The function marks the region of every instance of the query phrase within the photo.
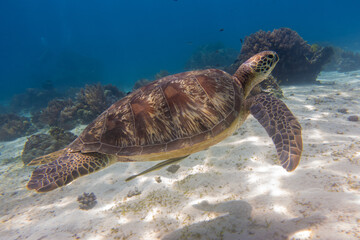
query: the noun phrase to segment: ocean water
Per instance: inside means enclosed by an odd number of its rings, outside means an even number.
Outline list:
[[[77,179],[66,186],[44,193],[38,193],[25,188],[36,167],[24,164],[25,158],[32,159],[39,154],[39,150],[49,153],[65,146],[83,131],[87,125],[109,105],[132,91],[135,83],[141,79],[155,80],[157,73],[174,74],[209,65],[224,69],[234,62],[240,53],[245,37],[260,30],[269,31],[285,27],[294,30],[313,47],[318,45],[336,47],[341,60],[353,59],[360,50],[360,2],[355,0],[333,1],[318,0],[288,1],[283,0],[253,1],[227,0],[172,0],[108,1],[82,0],[47,1],[1,0],[0,6],[0,239],[145,239],[226,239],[285,239],[298,240],[321,239],[360,239],[360,64],[351,63],[351,70],[334,71],[338,62],[332,65],[331,71],[320,71],[316,83],[280,85],[283,95],[282,99],[302,126],[303,150],[300,163],[295,171],[287,172],[279,165],[274,144],[258,121],[251,115],[235,133],[216,145],[193,154],[181,161],[125,182],[127,178],[153,166],[159,162],[120,162],[95,173]],[[221,53],[225,58],[206,59],[212,55],[201,55],[207,51]],[[60,105],[64,109],[57,117],[53,114]],[[111,87],[100,87],[108,84],[116,86],[121,92]],[[99,83],[95,88],[84,86]],[[104,96],[96,95],[99,88]],[[99,98],[86,97],[93,94]],[[57,102],[50,102],[56,96]],[[96,102],[101,98],[104,103]]]
[[[27,88],[40,87],[42,82],[50,79],[56,87],[82,86],[89,81],[111,83],[123,89],[130,89],[136,80],[143,78],[150,78],[162,69],[174,73],[183,71],[186,62],[196,48],[204,44],[222,42],[225,46],[239,51],[241,47],[240,39],[261,29],[267,31],[282,27],[288,27],[298,32],[303,38],[311,43],[326,42],[352,50],[359,50],[359,15],[357,11],[359,4],[356,0],[334,1],[284,1],[280,0],[256,1],[179,0],[137,1],[52,1],[9,1],[5,0],[0,3],[0,49],[1,55],[0,70],[1,88],[0,97],[3,101],[9,99],[15,93],[21,93]],[[76,80],[56,77],[63,71],[71,71],[71,64],[61,67],[57,62],[65,52],[75,55],[65,58],[65,62],[78,61],[77,55],[92,59],[98,63],[100,69],[97,77]]]

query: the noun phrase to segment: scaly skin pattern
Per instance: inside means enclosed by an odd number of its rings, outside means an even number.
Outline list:
[[[275,145],[281,165],[288,171],[293,171],[298,166],[303,148],[301,132],[301,125],[285,104],[280,100],[273,96],[266,94],[259,94],[249,99],[250,105],[250,112],[259,122],[265,129]]]
[[[248,96],[252,88],[267,77],[275,66],[279,59],[275,52],[268,51],[257,54],[241,65],[238,71],[232,76],[221,70],[213,69],[180,73],[163,78],[141,88],[115,103],[91,123],[76,140],[65,149],[56,153],[35,159],[34,163],[50,162],[35,169],[27,185],[28,189],[33,189],[39,192],[46,192],[67,184],[76,178],[93,172],[103,168],[117,161],[147,161],[179,158],[207,148],[221,141],[232,134],[245,120],[249,113],[253,114],[267,131],[275,143],[280,160],[284,168],[291,172],[298,165],[302,150],[301,129],[300,125],[285,104],[274,97]]]
[[[105,167],[111,164],[111,158],[107,155],[96,153],[85,154],[79,153],[71,153],[68,148],[63,155],[55,160],[47,164],[39,166],[37,169],[35,169],[30,180],[27,185],[27,189],[34,189],[38,192],[47,192],[67,184],[79,177],[85,175],[92,173]]]

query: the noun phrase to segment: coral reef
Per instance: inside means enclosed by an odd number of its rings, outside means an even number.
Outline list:
[[[65,146],[72,142],[77,136],[70,132],[60,128],[56,127],[52,127],[51,129],[50,127],[49,134],[50,136],[57,141],[57,143],[60,147],[54,151],[61,149],[62,148],[61,146],[63,146]]]
[[[106,105],[106,100],[104,92],[104,88],[99,84],[95,84],[97,85],[86,85],[84,89],[83,87],[77,95],[77,99],[78,103],[83,104],[83,105],[93,109],[94,112],[100,111],[104,109],[104,105]]]
[[[186,70],[194,70],[212,68],[219,68],[221,69],[230,64],[235,60],[237,56],[237,52],[235,49],[227,48],[220,42],[215,43],[207,44],[201,46],[196,49],[186,64],[185,67]]]
[[[284,97],[283,92],[279,85],[277,80],[271,74],[269,77],[259,84],[262,91],[262,92],[266,92],[271,94],[277,97],[278,98],[282,98]]]
[[[93,192],[91,193],[86,193],[84,192],[83,194],[78,196],[77,200],[79,203],[79,208],[83,210],[88,210],[94,207],[97,203],[95,194]]]
[[[10,141],[15,139],[19,137],[28,135],[36,131],[36,127],[32,124],[29,118],[21,116],[19,116],[15,114],[0,114],[0,141]]]
[[[348,121],[351,121],[355,122],[359,121],[359,116],[355,115],[352,115],[348,117]]]
[[[347,114],[348,113],[348,109],[344,108],[341,108],[336,111],[340,113]]]
[[[32,114],[32,120],[38,124],[46,124],[50,126],[56,126],[68,130],[74,128],[78,123],[87,124],[90,122],[100,114],[113,103],[125,96],[125,94],[112,85],[107,85],[103,86],[99,84],[87,85],[76,94],[76,99],[55,99],[49,102],[48,106],[40,112]]]
[[[329,63],[324,66],[324,71],[331,71],[346,72],[355,71],[360,69],[360,53],[355,53],[350,51],[346,51],[342,49],[337,47],[333,47],[334,49],[334,54]]]
[[[134,91],[139,88],[148,84],[153,81],[145,78],[143,78],[138,80],[137,80],[134,85],[132,91]],[[153,79],[156,80],[157,80],[164,77],[168,76],[170,73],[166,70],[160,70],[159,72],[154,75]]]
[[[88,56],[81,55],[69,49],[66,49],[58,54],[45,54],[41,61],[41,64],[32,66],[32,71],[29,75],[27,81],[34,84],[41,83],[40,88],[30,88],[26,90],[26,92],[14,96],[10,104],[12,112],[26,111],[31,112],[38,111],[42,108],[44,108],[49,101],[55,98],[64,98],[63,94],[56,91],[56,88],[62,87],[75,86],[79,87],[85,85],[85,83],[95,83],[101,81],[103,78],[103,67],[101,62]]]
[[[84,89],[83,87],[77,95],[78,110],[77,113],[79,118],[84,122],[88,122],[95,118],[97,116],[104,110],[105,110],[108,105],[107,101],[105,96],[104,89],[100,84],[95,84],[97,85],[86,85]]]
[[[156,79],[154,80],[157,80],[161,78],[165,77],[169,75],[169,72],[166,70],[160,70],[159,72],[155,74],[154,78]]]
[[[119,100],[124,97],[125,97],[126,94],[118,89],[117,87],[111,84],[109,84],[104,86],[104,94],[107,102],[111,104]]]
[[[51,126],[56,126],[65,129],[72,129],[76,124],[76,109],[74,109],[74,102],[70,99],[54,99],[48,103],[47,107],[39,113],[34,113],[32,117],[32,121],[40,127],[44,124]]]
[[[25,111],[29,112],[41,110],[39,109],[46,107],[46,103],[55,98],[60,96],[60,94],[59,93],[54,90],[56,89],[49,87],[51,86],[46,86],[45,85],[46,89],[30,88],[26,89],[25,93],[18,94],[13,96],[10,103],[10,110],[13,112],[20,112]]]
[[[35,158],[54,152],[61,149],[65,147],[69,144],[74,140],[75,140],[76,136],[70,132],[65,131],[62,129],[55,127],[49,130],[49,134],[38,134],[30,136],[24,146],[21,158],[25,166],[26,165]]]
[[[136,81],[134,85],[132,90],[134,91],[139,88],[141,88],[141,87],[146,85],[150,83],[151,81],[148,79],[142,78],[144,79],[140,79]]]
[[[245,38],[240,54],[235,62],[225,70],[233,74],[241,64],[256,53],[267,50],[272,50],[277,52],[280,58],[278,63],[272,74],[281,84],[291,84],[314,83],[323,66],[330,61],[333,51],[332,47],[321,47],[317,45],[313,47],[301,38],[298,33],[288,28],[282,28],[267,32],[261,30]]]
[[[53,147],[52,149],[53,143],[53,139],[50,135],[44,134],[37,134],[29,137],[27,141],[24,146],[21,157],[24,164],[25,165],[26,165],[32,160],[37,157],[48,154],[55,151]]]
[[[112,104],[126,95],[120,91],[113,85],[109,85],[103,86],[99,84],[95,85],[87,85],[81,89],[77,96],[77,114],[82,123],[88,123],[94,119]]]

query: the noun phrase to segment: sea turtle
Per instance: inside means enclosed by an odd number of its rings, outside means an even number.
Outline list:
[[[117,162],[167,160],[139,174],[132,176],[128,180],[144,173],[178,161],[193,153],[203,150],[221,141],[234,133],[245,120],[250,113],[260,122],[274,142],[282,166],[288,171],[293,171],[299,163],[302,150],[301,126],[292,113],[282,101],[269,94],[262,93],[254,94],[251,90],[259,83],[268,77],[280,58],[274,51],[265,51],[255,55],[242,64],[233,76],[221,70],[212,69],[184,72],[162,78],[147,85],[133,92],[115,103],[88,125],[76,140],[64,149],[48,155],[33,160],[30,165],[44,164],[34,170],[27,185],[27,189],[33,189],[39,192],[47,192],[67,184],[79,177],[96,171]]]

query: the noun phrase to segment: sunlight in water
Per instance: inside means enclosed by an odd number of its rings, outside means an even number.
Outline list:
[[[100,208],[99,210],[101,211],[105,211],[110,209],[116,205],[114,201],[113,203],[107,204]]]
[[[290,236],[289,240],[290,239],[302,240],[311,239],[312,235],[312,231],[310,230],[302,230],[297,232],[291,236]]]
[[[312,111],[316,108],[312,105],[304,105],[304,107],[311,111]]]
[[[205,165],[201,164],[195,166],[191,169],[191,173],[194,174],[200,173],[204,173],[209,171],[209,167]]]
[[[323,139],[323,137],[320,131],[316,129],[313,129],[311,135],[310,134],[309,138],[317,140],[322,139]]]
[[[274,211],[280,214],[284,214],[289,215],[289,213],[286,207],[278,205],[274,205]]]
[[[104,238],[101,236],[93,236],[87,239],[92,240],[100,240]]]
[[[130,219],[125,218],[127,217],[122,216],[121,217],[118,221],[119,224],[125,224],[131,221],[128,220]]]
[[[247,137],[243,139],[241,139],[237,141],[235,141],[231,143],[228,144],[231,145],[240,145],[246,142],[251,142],[255,144],[253,145],[264,145],[264,144],[261,140],[260,142],[260,138],[256,136],[249,136],[251,137]]]
[[[268,186],[263,185],[259,185],[261,186],[258,186],[254,192],[256,195],[261,195],[266,194],[269,190]]]
[[[135,179],[138,179],[138,181],[140,184],[144,184],[149,178],[149,174],[148,176],[144,175],[138,177]]]
[[[274,196],[284,196],[289,194],[288,192],[283,190],[284,189],[277,188],[273,188],[271,191],[271,195]]]
[[[289,194],[288,192],[284,190],[280,187],[280,182],[282,182],[278,179],[271,179],[273,180],[269,180],[267,183],[261,182],[261,185],[258,185],[254,191],[253,190],[254,196],[256,196],[269,193],[270,194],[273,196],[277,197],[278,196],[285,196]],[[259,177],[256,175],[254,175],[250,177],[250,182],[254,183],[259,182]]]
[[[152,211],[149,211],[147,215],[144,220],[144,221],[149,222],[153,221],[154,217],[160,212],[160,209],[156,207],[155,207],[150,210]]]
[[[54,202],[53,204],[43,205],[45,206],[40,206],[37,208],[41,209],[45,209],[43,210],[50,209],[59,208],[63,208],[70,204],[74,202],[74,199],[70,197],[66,197],[62,199],[61,200],[61,201]]]

